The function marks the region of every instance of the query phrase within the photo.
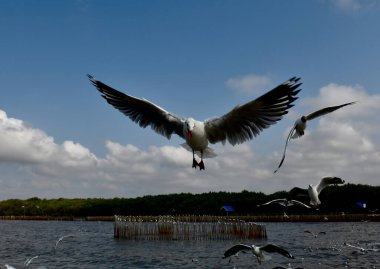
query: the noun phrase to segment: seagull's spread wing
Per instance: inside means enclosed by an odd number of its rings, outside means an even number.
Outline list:
[[[249,250],[253,249],[252,248],[251,246],[244,244],[238,244],[236,245],[235,245],[229,249],[224,253],[224,258],[226,258],[236,254],[240,251]]]
[[[268,244],[260,248],[261,250],[272,253],[275,252],[276,252],[284,256],[289,258],[294,259],[293,255],[288,252],[288,251],[283,248],[273,244]]]
[[[24,267],[28,267],[31,262],[35,259],[39,257],[39,255],[37,255],[33,257],[26,260],[24,264]]]
[[[306,116],[307,121],[308,120],[311,120],[321,116],[332,112],[338,109],[348,105],[354,104],[356,102],[349,102],[351,103],[347,103],[337,106],[327,107],[311,113]]]
[[[156,132],[170,139],[171,135],[174,133],[184,138],[183,131],[183,121],[182,119],[147,100],[134,97],[120,92],[97,80],[89,74],[88,77],[93,84],[101,93],[103,98],[110,104],[143,128],[150,126]]]
[[[274,172],[275,173],[277,172],[282,165],[285,159],[286,149],[289,141],[292,137],[295,131],[295,129],[296,125],[294,125],[290,131],[286,140],[285,146],[284,149],[282,158],[278,167]]]
[[[344,184],[344,180],[340,179],[342,178],[334,177],[326,177],[322,178],[318,185],[316,187],[317,192],[320,193],[323,189],[329,185],[338,184]]]
[[[61,237],[56,241],[55,245],[55,249],[59,243],[64,239],[70,237],[74,237],[74,235],[66,235]]]
[[[311,207],[297,200],[290,200],[291,203],[299,205],[307,208],[311,208]]]
[[[262,204],[262,206],[264,206],[269,205],[274,203],[278,203],[282,205],[285,205],[286,199],[276,199],[272,200],[266,203]]]
[[[296,96],[301,89],[297,90],[301,83],[296,84],[300,79],[294,77],[258,98],[243,105],[237,106],[229,112],[223,116],[205,121],[205,130],[209,141],[212,143],[220,142],[225,143],[226,140],[233,145],[242,143],[256,136],[264,129],[274,124],[281,119],[284,115],[288,113],[288,109],[292,107],[294,102],[297,98]]]

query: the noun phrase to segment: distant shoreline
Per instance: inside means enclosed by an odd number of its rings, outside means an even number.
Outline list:
[[[322,214],[320,215],[293,215],[285,216],[281,215],[261,216],[214,216],[230,221],[259,222],[380,222],[380,214],[374,214],[370,215],[366,214],[354,214],[336,215]],[[102,221],[111,222],[115,221],[114,216],[90,216],[84,217],[62,216],[0,216],[0,220],[18,220],[41,221]],[[156,216],[140,216],[143,220],[148,221],[153,217],[158,217]],[[201,218],[204,218],[207,222],[207,215]],[[181,218],[181,216],[176,216],[176,218]],[[187,219],[187,216],[183,216],[183,218]],[[199,222],[203,222],[200,219]],[[139,216],[133,216],[134,217],[139,217]]]

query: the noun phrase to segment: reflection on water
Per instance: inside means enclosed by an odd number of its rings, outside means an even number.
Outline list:
[[[380,251],[373,251],[363,252],[343,244],[346,243],[368,249],[380,249],[380,224],[375,222],[337,223],[330,222],[320,223],[266,223],[268,239],[249,242],[238,242],[229,240],[217,241],[152,241],[114,240],[113,235],[113,222],[85,222],[47,221],[21,221],[9,220],[0,222],[0,268],[5,268],[5,264],[18,268],[22,268],[26,260],[36,256],[41,255],[30,263],[29,268],[178,268],[272,268],[276,266],[282,266],[286,268],[380,268]],[[259,266],[256,258],[250,253],[241,253],[230,260],[222,259],[224,251],[236,243],[243,243],[259,245],[270,243],[281,245],[296,257],[293,261],[280,255],[270,254],[271,259],[266,260]],[[66,235],[74,235],[59,242],[59,246],[54,253],[54,248],[58,239]],[[316,234],[322,231],[327,232],[316,237],[303,231],[308,230]]]

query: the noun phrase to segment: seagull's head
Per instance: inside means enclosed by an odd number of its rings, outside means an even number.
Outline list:
[[[333,177],[332,179],[332,183],[335,184],[343,184],[346,182],[344,180],[338,177]]]
[[[189,141],[190,140],[192,139],[192,132],[194,128],[195,124],[195,120],[191,118],[188,118],[185,122],[185,132]]]
[[[304,123],[306,123],[307,120],[305,116],[302,116],[301,118],[301,122]]]

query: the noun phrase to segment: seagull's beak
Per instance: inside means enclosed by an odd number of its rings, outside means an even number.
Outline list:
[[[190,130],[188,130],[187,135],[189,140],[193,139],[192,138],[192,131]]]

